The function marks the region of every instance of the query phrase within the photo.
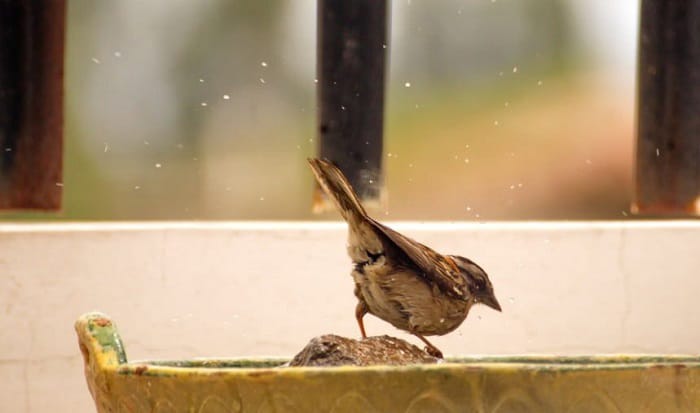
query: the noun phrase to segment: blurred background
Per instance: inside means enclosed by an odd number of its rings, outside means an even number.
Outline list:
[[[204,219],[315,219],[310,210],[312,178],[304,159],[315,154],[315,51],[316,1],[166,0],[103,2],[73,0],[69,2],[66,71],[66,141],[64,209],[60,214],[3,213],[0,219],[119,220]],[[638,1],[574,0],[402,0],[392,2],[392,26],[386,112],[384,160],[388,203],[378,214],[384,220],[627,219],[632,190],[634,94]]]

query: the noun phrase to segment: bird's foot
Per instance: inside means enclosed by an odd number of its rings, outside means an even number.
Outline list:
[[[441,351],[438,349],[431,343],[422,335],[414,332],[413,334],[422,341],[426,344],[424,351],[430,355],[437,358],[442,359],[443,359],[443,355]]]
[[[426,346],[424,350],[425,350],[425,352],[434,357],[440,359],[444,359],[443,354],[440,350],[435,347],[431,346]]]

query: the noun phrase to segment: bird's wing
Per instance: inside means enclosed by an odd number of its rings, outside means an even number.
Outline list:
[[[413,240],[386,226],[370,218],[369,218],[375,227],[381,232],[392,242],[422,271],[422,275],[429,281],[435,282],[444,293],[456,298],[468,298],[468,291],[466,282],[461,275],[458,267],[450,257],[441,255],[428,247]]]
[[[431,249],[383,225],[369,217],[351,186],[340,169],[330,162],[318,159],[308,159],[311,168],[320,186],[332,200],[343,217],[348,222],[350,230],[349,253],[353,261],[363,261],[367,259],[368,253],[377,253],[382,252],[381,238],[373,236],[375,231],[382,234],[400,250],[420,271],[422,276],[430,282],[435,282],[443,292],[455,298],[468,298],[467,286],[456,264],[448,257],[442,257]]]

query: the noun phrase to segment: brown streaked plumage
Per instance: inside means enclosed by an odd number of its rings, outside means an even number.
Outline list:
[[[352,275],[355,282],[355,294],[357,298],[356,317],[363,339],[366,335],[363,323],[364,314],[370,313],[418,337],[428,346],[427,350],[435,356],[442,357],[442,353],[423,336],[444,335],[456,329],[464,320],[473,304],[482,303],[496,310],[501,311],[488,276],[482,268],[467,258],[450,255],[443,255],[385,226],[369,217],[343,173],[333,164],[325,160],[309,159],[309,164],[320,186],[336,206],[348,225],[348,253],[354,264]]]

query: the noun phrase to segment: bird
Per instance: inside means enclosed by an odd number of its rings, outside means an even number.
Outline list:
[[[493,286],[485,270],[470,259],[456,255],[443,255],[424,245],[382,224],[369,216],[346,177],[336,165],[329,161],[310,157],[308,163],[320,187],[331,200],[348,225],[347,251],[353,263],[351,274],[354,281],[354,294],[358,301],[355,310],[355,316],[363,339],[367,337],[363,319],[369,313],[418,338],[426,345],[426,352],[438,358],[443,358],[442,352],[427,340],[425,336],[444,335],[453,331],[462,324],[474,304],[482,304],[500,312],[501,307],[495,295]]]

